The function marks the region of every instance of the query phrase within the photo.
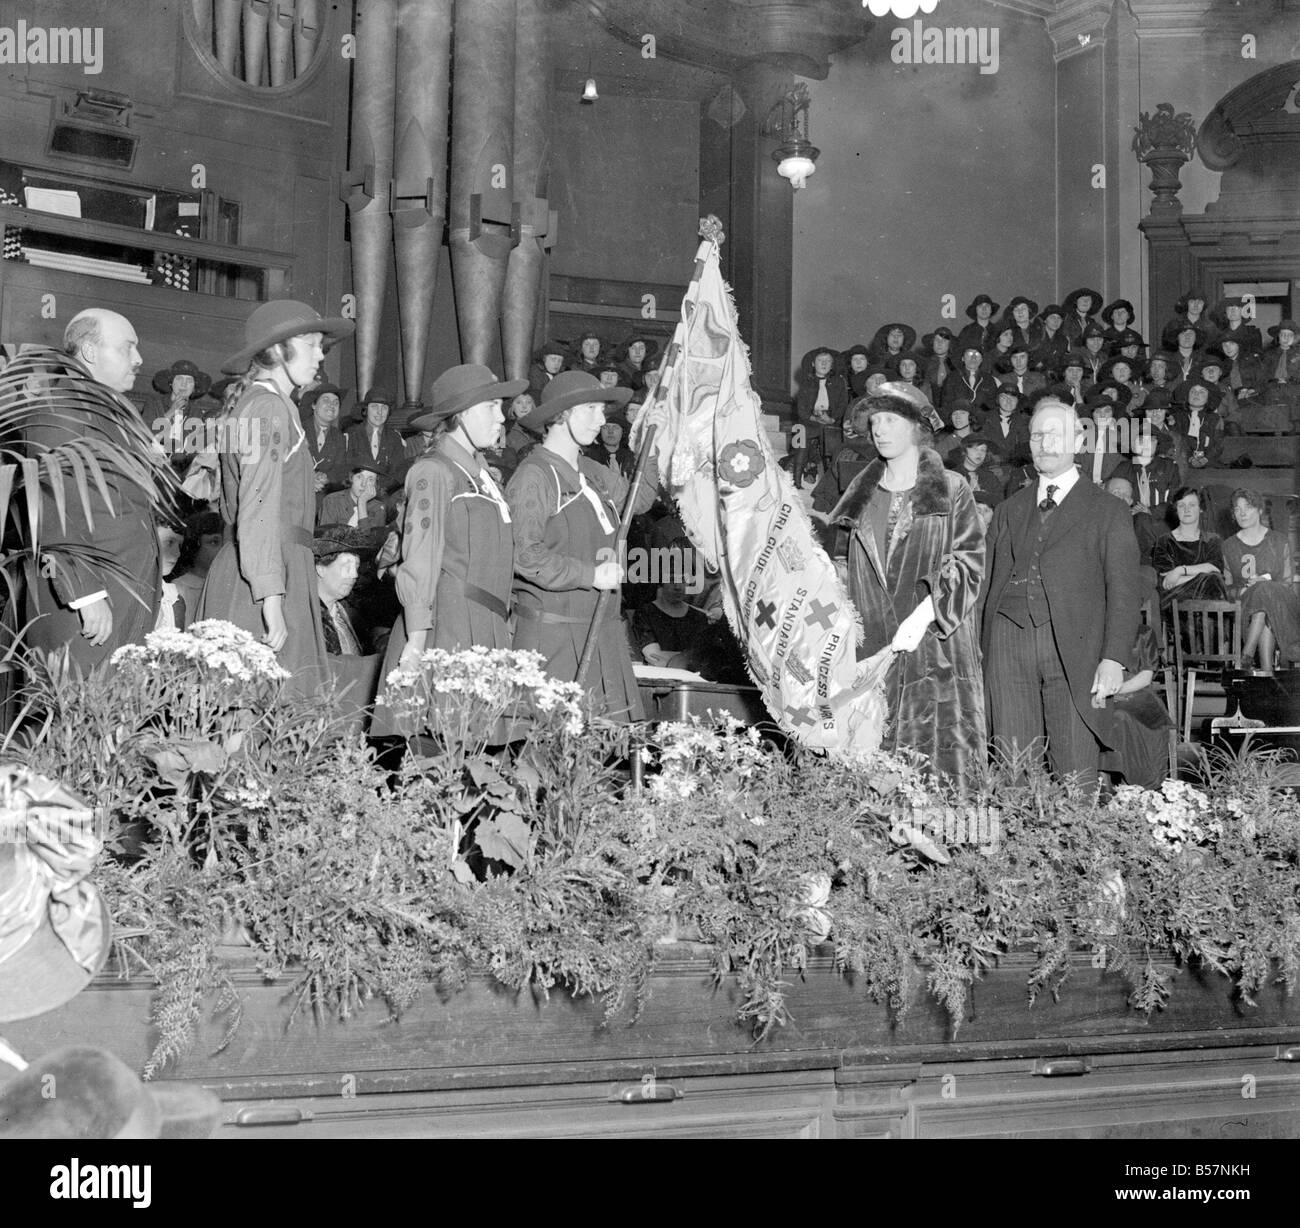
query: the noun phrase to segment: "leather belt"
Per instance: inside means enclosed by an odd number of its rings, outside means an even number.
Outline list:
[[[531,607],[522,606],[517,608],[516,613],[519,618],[537,621],[547,624],[576,624],[589,625],[593,620],[589,617],[579,617],[567,616],[539,610]]]
[[[467,583],[462,583],[463,592],[466,598],[504,619],[509,618],[509,608],[505,602],[491,593],[477,586]]]

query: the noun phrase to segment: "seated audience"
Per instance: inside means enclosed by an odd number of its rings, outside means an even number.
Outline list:
[[[1217,344],[1222,345],[1225,340],[1232,340],[1238,347],[1238,352],[1245,356],[1256,355],[1263,350],[1262,336],[1257,326],[1245,320],[1244,316],[1247,300],[1240,296],[1230,296],[1220,300],[1211,316],[1211,320],[1218,330]]]
[[[963,327],[957,337],[957,349],[963,353],[967,348],[973,347],[982,354],[985,350],[991,348],[998,328],[993,318],[1000,306],[989,295],[981,293],[966,307],[965,312],[971,323]]]
[[[796,489],[800,488],[810,471],[819,475],[838,451],[841,441],[841,424],[848,405],[847,381],[835,371],[838,355],[828,347],[822,346],[809,351],[802,359],[799,384],[794,403],[795,422],[791,434],[791,475]]]
[[[980,433],[971,433],[962,438],[960,451],[950,455],[945,464],[948,469],[959,474],[969,482],[974,494],[984,494],[992,507],[1001,502],[1005,494],[1008,476],[1007,472],[1000,463],[1002,453],[998,441]]]
[[[1223,451],[1223,427],[1215,410],[1220,398],[1219,390],[1199,377],[1193,377],[1180,388],[1182,402],[1174,411],[1171,427],[1176,444],[1189,466],[1195,469],[1203,468],[1217,463]]]
[[[534,354],[534,360],[529,373],[529,392],[534,400],[538,400],[546,386],[553,377],[567,368],[568,354],[564,347],[554,341],[548,341]]]
[[[400,432],[388,423],[394,398],[388,390],[374,389],[369,392],[360,405],[364,420],[349,428],[345,435],[348,461],[352,472],[362,466],[372,468],[376,475],[378,492],[383,494],[400,485],[409,466],[405,442]]]

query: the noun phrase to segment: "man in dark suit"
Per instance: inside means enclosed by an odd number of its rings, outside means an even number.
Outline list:
[[[1045,748],[1050,769],[1060,779],[1075,773],[1085,789],[1097,784],[1101,747],[1115,745],[1112,712],[1104,705],[1119,689],[1138,629],[1138,549],[1129,512],[1120,502],[1083,477],[1074,464],[1081,429],[1076,412],[1060,400],[1040,401],[1031,421],[1030,446],[1037,479],[998,506],[988,533],[987,562],[980,608],[990,726],[994,746],[1007,756]]]
[[[49,651],[68,649],[70,661],[84,671],[109,658],[119,646],[139,642],[153,629],[161,592],[159,548],[149,491],[105,465],[105,478],[113,503],[107,507],[94,481],[90,483],[93,527],[86,517],[79,495],[68,491],[63,522],[52,490],[42,484],[42,544],[46,557],[41,575],[33,577],[27,593],[27,618],[36,620],[26,634],[27,647]],[[126,397],[142,361],[132,323],[116,312],[92,308],[75,315],[65,330],[64,351],[69,360],[69,374],[58,379],[70,387],[83,383],[89,396],[114,399],[121,414],[139,416]],[[39,400],[32,407],[26,434],[32,457],[75,440],[100,440],[121,446],[125,440],[103,417],[42,410]]]

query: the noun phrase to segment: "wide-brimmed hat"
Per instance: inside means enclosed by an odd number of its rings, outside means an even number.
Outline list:
[[[871,344],[873,349],[879,352],[886,348],[889,333],[896,330],[903,334],[903,341],[900,352],[905,352],[912,349],[915,345],[917,334],[915,329],[910,325],[900,322],[892,322],[881,326],[875,333]]]
[[[294,300],[274,300],[262,304],[253,310],[244,325],[244,346],[222,364],[222,370],[229,374],[242,374],[248,367],[255,355],[275,344],[306,333],[320,332],[329,343],[351,335],[355,329],[355,323],[341,317],[323,317],[310,305]]]
[[[533,358],[534,362],[542,364],[545,357],[549,355],[559,356],[567,361],[570,356],[568,349],[559,343],[552,341],[548,341],[535,351]]]
[[[1084,351],[1076,349],[1071,349],[1059,359],[1059,370],[1063,373],[1069,366],[1077,366],[1084,370],[1088,368],[1091,356]]]
[[[9,920],[0,939],[0,1023],[29,1018],[56,1008],[80,992],[106,963],[112,941],[112,924],[104,901],[89,877],[102,846],[94,830],[94,811],[62,786],[15,763],[0,764],[0,904],[8,905]]]
[[[555,376],[543,391],[537,407],[527,418],[529,429],[537,430],[547,424],[563,411],[577,405],[595,402],[624,406],[631,399],[632,389],[625,387],[604,388],[593,374],[582,371],[567,371]]]
[[[1026,401],[1024,395],[1010,383],[999,382],[985,394],[987,398],[986,404],[990,410],[997,411],[998,407],[997,402],[999,397],[1006,395],[1014,397],[1016,401],[1015,410],[1020,410],[1024,408]]]
[[[1175,313],[1179,315],[1185,314],[1189,303],[1193,300],[1200,300],[1205,308],[1209,307],[1210,301],[1204,291],[1198,288],[1193,288],[1186,291],[1177,301],[1174,308]]]
[[[1132,391],[1127,385],[1110,378],[1103,378],[1093,385],[1090,395],[1104,395],[1109,391],[1115,392],[1113,403],[1116,407],[1117,411],[1122,408],[1127,408],[1132,399]]]
[[[888,381],[866,400],[887,402],[868,405],[868,417],[880,412],[890,412],[918,423],[933,431],[941,430],[944,423],[927,397],[913,384],[901,381]]]
[[[1276,339],[1282,330],[1289,330],[1294,334],[1300,336],[1300,324],[1293,320],[1288,318],[1268,328],[1269,335]]]
[[[1141,334],[1130,326],[1119,332],[1118,337],[1113,343],[1120,349],[1131,345],[1143,350],[1147,348],[1147,344]]]
[[[211,387],[211,378],[189,359],[179,359],[169,367],[159,371],[154,375],[152,383],[156,390],[165,395],[170,395],[175,377],[179,375],[188,375],[194,380],[193,398],[203,397]]]
[[[1135,318],[1134,308],[1130,301],[1122,299],[1116,299],[1102,309],[1100,315],[1102,322],[1108,327],[1113,327],[1112,319],[1114,312],[1120,308],[1124,308],[1127,312],[1130,322]]]
[[[858,343],[841,352],[840,358],[846,370],[848,368],[849,362],[853,356],[858,355],[862,356],[868,360],[868,365],[871,365],[872,353],[866,344]]]
[[[1010,320],[1015,308],[1019,305],[1027,305],[1031,319],[1038,315],[1038,305],[1035,301],[1024,295],[1015,295],[1008,303],[1003,312],[1003,319]]]
[[[363,529],[341,524],[317,526],[312,545],[313,556],[316,560],[329,559],[343,553],[352,553],[363,559],[373,555],[381,548],[387,537],[387,528]]]
[[[647,363],[660,352],[660,344],[658,340],[641,334],[637,334],[628,338],[619,348],[620,360],[626,360],[630,346],[638,341],[647,348],[642,363]]]
[[[830,355],[832,360],[832,373],[839,369],[841,354],[831,346],[819,345],[808,351],[803,357],[800,364],[800,371],[807,375],[813,374],[813,365],[816,356],[821,353],[826,353]]]
[[[1178,360],[1177,355],[1164,350],[1157,352],[1148,359],[1148,370],[1152,364],[1158,362],[1162,363],[1167,367],[1178,364]]]
[[[1039,314],[1039,319],[1045,319],[1052,314],[1056,314],[1064,319],[1066,314],[1063,305],[1052,303],[1044,306]]]
[[[304,415],[311,412],[316,402],[322,396],[332,394],[338,398],[340,415],[345,411],[347,402],[351,396],[351,390],[346,390],[332,384],[325,383],[316,386],[303,393],[299,401],[299,407]]]
[[[987,294],[979,293],[965,309],[965,314],[972,320],[976,320],[976,309],[980,304],[985,303],[989,304],[991,310],[990,315],[996,315],[1000,305]]]
[[[933,342],[936,337],[942,337],[949,341],[950,345],[957,340],[957,336],[948,326],[940,326],[931,332],[924,335],[921,342],[923,351],[928,354],[933,354]]]
[[[1223,396],[1222,387],[1204,380],[1196,375],[1183,382],[1176,390],[1180,405],[1189,406],[1189,395],[1191,390],[1197,387],[1204,388],[1208,394],[1207,409],[1212,410],[1216,409]]]
[[[1106,330],[1101,327],[1101,325],[1094,320],[1090,320],[1086,327],[1082,331],[1080,340],[1085,341],[1092,337],[1097,337],[1104,340],[1106,339]]]
[[[1125,363],[1135,375],[1138,368],[1134,365],[1138,360],[1131,360],[1121,355],[1108,360],[1098,369],[1098,384],[1114,379],[1114,370],[1116,363]]]
[[[967,449],[977,446],[985,446],[990,456],[1004,457],[1005,453],[1004,443],[994,435],[985,433],[980,430],[975,430],[964,436],[956,437],[961,447]]]
[[[1088,287],[1081,287],[1072,291],[1065,299],[1063,305],[1063,312],[1066,318],[1077,315],[1077,304],[1080,297],[1087,295],[1091,298],[1090,310],[1086,314],[1090,317],[1094,315],[1100,310],[1103,300],[1100,292]]]
[[[412,431],[430,430],[445,418],[484,402],[514,397],[529,387],[527,379],[500,381],[488,367],[478,364],[461,364],[450,368],[438,377],[431,390],[431,408],[407,422],[407,428]],[[549,388],[566,373],[560,373],[548,383]]]

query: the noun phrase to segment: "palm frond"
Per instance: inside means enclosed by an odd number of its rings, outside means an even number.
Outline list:
[[[42,494],[48,495],[61,528],[66,529],[70,497],[93,530],[96,492],[101,510],[117,515],[117,497],[126,492],[142,495],[154,511],[165,513],[174,507],[177,488],[172,466],[140,414],[129,401],[91,379],[72,359],[53,349],[35,348],[23,351],[0,372],[0,537],[12,515],[24,520],[20,528],[26,547],[38,554],[45,531]],[[15,485],[23,492],[20,502],[14,503]]]

